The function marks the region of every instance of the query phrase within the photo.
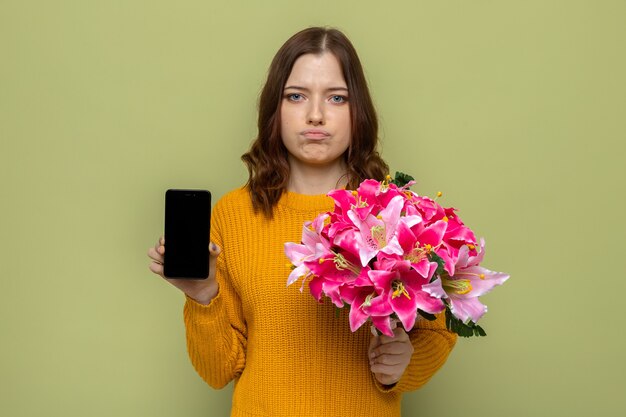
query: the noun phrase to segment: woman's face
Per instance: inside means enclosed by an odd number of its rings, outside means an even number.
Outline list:
[[[350,112],[347,86],[338,60],[332,53],[326,52],[320,55],[308,54],[300,56],[296,61],[285,85],[281,107],[281,133],[283,142],[289,153],[289,162],[293,169],[299,165],[332,168],[340,167],[344,164],[342,156],[349,146],[351,141]]]

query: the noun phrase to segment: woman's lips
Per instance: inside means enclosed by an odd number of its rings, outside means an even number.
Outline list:
[[[301,132],[302,136],[308,139],[324,139],[330,137],[330,133],[324,130],[316,129],[308,129]]]

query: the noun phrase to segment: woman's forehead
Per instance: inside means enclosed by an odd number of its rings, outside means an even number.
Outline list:
[[[334,54],[328,52],[320,54],[306,54],[301,56],[296,60],[286,83],[285,88],[291,87],[298,87],[309,88],[313,86],[323,86],[326,88],[346,89],[346,84],[340,62]]]

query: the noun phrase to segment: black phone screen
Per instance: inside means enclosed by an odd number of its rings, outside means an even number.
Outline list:
[[[166,191],[165,204],[165,238],[164,275],[169,278],[187,278],[204,279],[208,277],[209,271],[209,254],[208,250],[210,229],[211,199],[211,193],[205,190],[177,190],[171,189]]]

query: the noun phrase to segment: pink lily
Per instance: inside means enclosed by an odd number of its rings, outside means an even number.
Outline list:
[[[438,294],[434,289],[430,293],[423,290],[423,286],[431,284],[429,281],[416,272],[410,265],[409,261],[398,261],[392,270],[375,270],[369,271],[369,275],[378,290],[381,290],[382,302],[386,302],[396,314],[402,323],[405,330],[409,331],[413,328],[417,315],[417,309],[433,314],[438,313],[444,310],[445,306],[442,300],[431,294]],[[385,330],[392,331],[389,329],[379,329],[384,332]],[[443,296],[443,291],[438,293]],[[436,283],[430,287],[436,287]]]
[[[355,193],[349,190],[343,189],[337,189],[330,191],[327,195],[332,198],[335,202],[335,212],[344,213],[350,210],[356,203]]]
[[[471,250],[466,246],[461,247],[457,263],[455,272],[452,276],[445,274],[441,277],[443,289],[446,293],[450,306],[450,310],[455,317],[466,323],[470,320],[475,324],[487,311],[487,307],[480,302],[477,298],[487,293],[494,287],[503,283],[509,278],[508,274],[492,271],[478,265],[484,257],[484,239],[481,239],[481,249],[475,257],[470,254]]]
[[[369,205],[377,205],[380,207],[386,207],[392,199],[400,195],[402,195],[405,200],[406,198],[405,192],[408,187],[414,183],[414,181],[401,188],[392,183],[389,183],[390,177],[387,177],[384,181],[380,182],[369,180],[363,182],[357,190],[359,196],[365,200]]]
[[[376,217],[370,214],[363,220],[352,211],[348,211],[348,215],[358,230],[352,231],[351,236],[343,236],[350,238],[347,243],[353,245],[352,252],[358,252],[362,265],[365,266],[380,252],[390,254],[402,254],[402,249],[398,241],[396,233],[396,228],[399,223],[404,223],[411,227],[420,222],[422,217],[416,216],[408,216],[400,217],[404,201],[402,196],[396,196],[389,203]]]
[[[368,283],[361,282],[361,285],[347,286],[341,289],[341,293],[344,300],[351,306],[350,309],[349,319],[351,331],[354,332],[364,324],[368,319],[379,320],[374,317],[387,316],[393,313],[391,306],[384,304],[377,290],[368,278]]]
[[[425,222],[430,223],[435,221],[444,217],[445,213],[442,207],[432,199],[428,197],[424,196],[419,196],[415,195],[413,199],[415,207],[416,207],[422,216]]]
[[[285,243],[285,253],[295,268],[291,272],[287,281],[287,287],[301,278],[305,278],[311,273],[305,262],[317,260],[330,253],[330,242],[321,236],[324,225],[324,222],[328,215],[324,214],[319,216],[312,222],[307,222],[303,225],[302,240],[302,244],[298,244],[291,242]],[[303,279],[303,286],[305,280]]]
[[[366,285],[370,284],[367,275],[369,267],[362,268],[358,263],[358,259],[351,256],[346,251],[345,255],[338,253],[332,252],[316,260],[310,261],[306,261],[305,264],[309,269],[313,275],[313,279],[309,282],[310,293],[320,302],[322,293],[328,296],[335,305],[339,307],[343,307],[342,293],[341,292],[344,287],[351,287],[357,285]],[[367,280],[363,284],[363,279]]]
[[[455,266],[458,259],[460,248],[464,246],[472,248],[470,252],[473,256],[477,253],[475,249],[476,243],[476,239],[472,230],[465,226],[459,217],[454,213],[456,209],[452,208],[445,208],[445,216],[441,219],[447,223],[446,231],[442,239],[443,241],[441,247],[436,250],[437,255],[441,257],[445,263],[445,268],[449,275],[454,275],[455,271]]]
[[[436,262],[431,262],[428,258],[428,254],[432,250],[436,249],[442,244],[442,240],[447,226],[442,220],[429,225],[422,223],[417,224],[413,228],[409,228],[404,224],[399,224],[397,232],[399,242],[403,250],[404,259],[410,261],[413,268],[423,277],[429,279],[431,278],[437,266]]]

